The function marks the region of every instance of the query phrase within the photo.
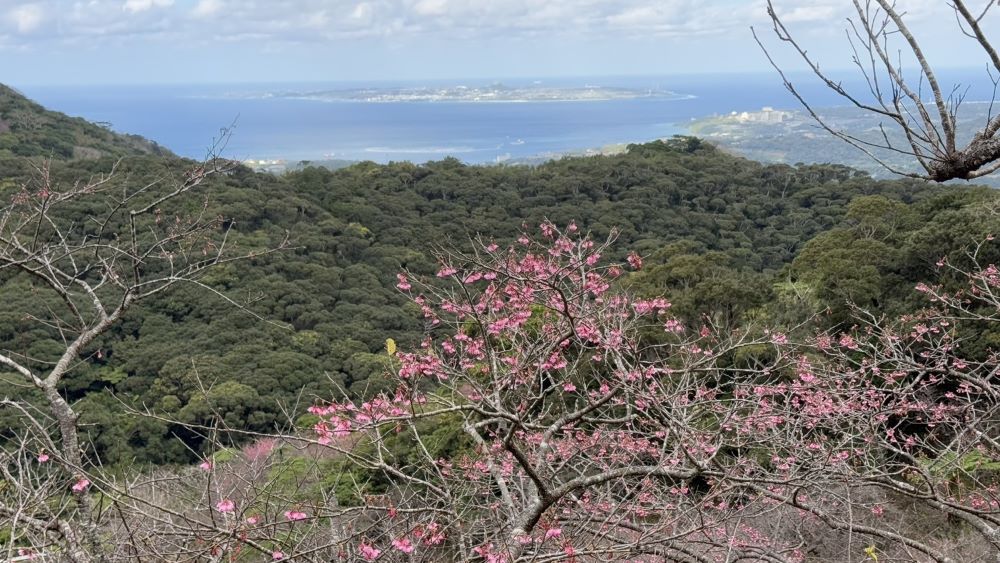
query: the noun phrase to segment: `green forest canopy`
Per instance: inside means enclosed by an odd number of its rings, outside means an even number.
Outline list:
[[[728,155],[692,137],[633,145],[622,155],[565,158],[537,166],[468,166],[452,158],[425,164],[364,162],[336,171],[311,167],[279,177],[240,168],[200,189],[211,210],[234,222],[237,245],[266,248],[290,232],[294,250],[215,270],[207,282],[272,322],[263,322],[193,286],[172,291],[131,312],[65,381],[65,394],[81,403],[79,410],[103,462],[111,464],[135,460],[155,463],[190,462],[201,438],[164,422],[123,417],[123,403],[153,410],[185,423],[208,423],[216,411],[232,426],[265,431],[285,420],[285,408],[296,416],[317,397],[329,397],[333,383],[361,396],[385,386],[385,340],[392,337],[404,348],[418,342],[425,328],[418,310],[394,288],[398,270],[430,275],[438,268],[432,255],[437,247],[463,247],[476,235],[504,244],[547,219],[561,226],[573,221],[599,239],[618,228],[617,259],[632,249],[646,256],[647,268],[624,281],[642,295],[667,295],[687,322],[738,326],[758,319],[791,328],[823,312],[807,326],[847,322],[848,302],[890,313],[919,307],[912,286],[938,276],[936,262],[945,255],[961,261],[963,249],[998,229],[996,191],[978,187],[942,187],[909,180],[881,181],[839,165],[766,165]],[[88,122],[47,111],[0,86],[0,197],[5,201],[35,174],[32,164],[51,158],[54,178],[66,184],[107,171],[120,158],[129,183],[181,174],[193,164],[141,139],[119,136]],[[0,348],[37,358],[49,357],[62,346],[56,335],[25,316],[44,309],[46,297],[27,278],[0,270]],[[984,334],[977,345],[996,345],[996,335]]]

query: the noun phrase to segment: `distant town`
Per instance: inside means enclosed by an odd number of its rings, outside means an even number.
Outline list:
[[[242,164],[251,169],[257,172],[266,172],[274,174],[282,174],[288,171],[288,161],[283,159],[247,159],[242,161]]]
[[[722,119],[734,120],[740,123],[756,123],[775,124],[782,123],[787,120],[794,118],[795,114],[793,112],[777,110],[768,106],[764,106],[760,111],[754,112],[749,112],[745,111],[739,112],[733,111],[730,115]]]
[[[892,178],[892,174],[864,153],[822,130],[811,116],[803,110],[785,111],[763,106],[759,111],[739,111],[693,120],[686,125],[689,134],[702,138],[730,152],[763,162],[795,164],[800,163],[841,163],[866,172],[877,178]],[[907,147],[907,141],[900,131],[890,123],[880,124],[880,120],[870,113],[851,106],[815,108],[833,130],[849,132],[854,137],[868,141],[874,147],[869,149],[882,160],[900,170],[915,171],[915,163],[905,152],[873,148],[887,139],[896,147]],[[993,106],[988,102],[965,102],[956,118],[960,131],[975,131],[978,124],[986,122],[992,114]],[[1000,180],[987,176],[976,181],[988,185],[1000,186]],[[963,143],[969,140],[967,135],[958,140]]]

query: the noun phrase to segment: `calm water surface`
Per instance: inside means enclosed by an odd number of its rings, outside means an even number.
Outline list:
[[[186,86],[20,87],[22,91],[47,107],[94,121],[109,122],[115,130],[143,135],[186,157],[202,158],[221,129],[236,121],[236,127],[225,154],[231,158],[279,158],[291,160],[329,159],[408,160],[418,162],[452,156],[471,163],[493,162],[500,159],[562,153],[620,143],[641,142],[684,132],[684,124],[695,118],[734,111],[755,110],[763,106],[795,109],[797,105],[773,74],[750,75],[598,78],[543,80],[544,85],[584,86],[591,85],[665,89],[694,97],[687,99],[641,99],[587,102],[469,103],[438,102],[392,103],[332,102],[286,99],[248,99],[238,97],[252,92],[346,88],[359,87],[358,83],[207,85]],[[834,105],[838,100],[816,85],[803,87],[818,104]],[[423,83],[365,83],[365,86],[419,86]],[[437,83],[452,86],[462,82]]]

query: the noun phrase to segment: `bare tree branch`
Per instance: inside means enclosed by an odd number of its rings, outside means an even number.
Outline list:
[[[853,61],[865,80],[872,103],[867,102],[830,77],[808,53],[785,24],[771,0],[767,1],[767,12],[778,40],[791,46],[794,52],[829,89],[861,110],[890,121],[892,125],[906,140],[906,148],[895,146],[880,123],[881,141],[868,140],[836,129],[807,102],[772,56],[770,51],[753,29],[753,35],[769,62],[779,73],[786,87],[824,130],[860,150],[878,164],[894,174],[940,182],[955,179],[975,179],[995,172],[998,168],[995,164],[1000,158],[1000,116],[992,116],[981,130],[959,134],[957,115],[965,95],[957,85],[946,94],[918,39],[910,29],[903,12],[891,0],[851,0],[858,19],[848,19],[848,40],[853,53]],[[1000,57],[983,29],[982,23],[993,4],[989,1],[977,17],[962,0],[943,2],[954,11],[961,33],[975,40],[991,62],[990,79],[996,87],[991,71],[1000,71]],[[920,172],[905,171],[882,156],[885,152],[906,155],[921,168]],[[915,63],[918,74],[916,79],[907,76],[903,67],[903,52]],[[933,102],[933,110],[922,99],[922,87],[925,81]],[[902,38],[896,59],[892,54],[896,47],[893,38]],[[964,147],[958,145],[961,138],[969,139]]]

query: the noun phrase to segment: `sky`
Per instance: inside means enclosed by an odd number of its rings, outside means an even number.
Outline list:
[[[752,72],[769,70],[749,31],[751,25],[762,31],[782,63],[794,66],[794,57],[775,40],[769,26],[763,0],[0,0],[0,81],[20,85],[229,83],[233,82],[348,81],[631,75]],[[845,31],[851,0],[772,0],[780,15],[826,69],[848,68],[851,63]],[[945,0],[897,0],[912,29],[935,64],[945,67],[978,67],[986,64],[975,44],[959,33]],[[983,26],[990,32],[1000,29],[1000,11],[990,14]],[[985,5],[985,0],[968,0],[973,5]]]

